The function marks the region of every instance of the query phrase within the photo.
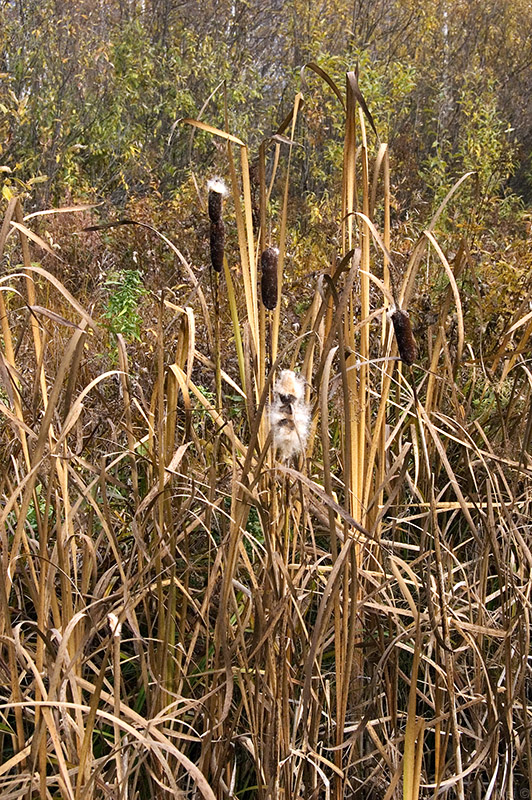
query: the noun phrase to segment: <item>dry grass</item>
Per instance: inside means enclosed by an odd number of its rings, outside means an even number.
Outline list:
[[[368,114],[353,73],[347,77],[341,249],[322,276],[297,338],[284,333],[282,303],[265,309],[258,292],[260,254],[269,246],[279,247],[277,296],[282,299],[292,148],[302,99],[259,155],[259,230],[256,234],[247,148],[237,137],[190,120],[225,143],[239,247],[238,279],[227,251],[220,276],[212,276],[213,306],[180,251],[165,237],[188,275],[193,296],[183,307],[163,295],[157,304],[152,350],[139,365],[118,336],[113,369],[98,370],[106,345],[99,326],[53,275],[53,252],[14,199],[6,211],[0,241],[15,266],[0,279],[1,540],[0,791],[2,798],[284,798],[486,798],[528,797],[532,786],[530,727],[530,491],[531,375],[525,357],[532,329],[525,311],[515,318],[496,353],[481,359],[465,336],[458,279],[471,257],[464,241],[450,264],[437,240],[438,213],[418,240],[402,275],[391,262],[390,185],[387,146],[380,143],[373,158],[366,136]],[[279,369],[296,369],[304,376],[313,413],[307,450],[297,465],[275,461],[266,410]],[[409,308],[420,266],[430,246],[448,281],[447,296],[420,356],[399,358],[388,310]],[[280,162],[284,164],[276,242],[268,241],[269,203]],[[234,355],[220,338],[222,314],[232,320]],[[456,313],[456,344],[446,340],[445,325],[449,312]],[[443,203],[459,202],[460,180]],[[501,402],[502,381],[512,382],[511,394]],[[33,263],[45,250],[47,270]]]

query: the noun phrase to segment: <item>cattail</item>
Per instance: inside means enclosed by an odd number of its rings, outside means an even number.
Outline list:
[[[256,159],[249,167],[250,191],[251,199],[253,231],[257,235],[260,225],[260,204],[259,200],[260,196],[260,170],[259,159]]]
[[[219,223],[222,219],[222,208],[223,198],[229,193],[225,184],[219,177],[208,181],[207,186],[209,194],[208,195],[208,208],[209,218],[212,223]]]
[[[223,268],[225,233],[225,227],[222,219],[217,223],[211,223],[210,230],[210,245],[211,263],[213,268],[216,272],[220,272]]]
[[[208,211],[210,222],[210,244],[211,262],[213,269],[217,272],[221,272],[223,265],[225,237],[225,228],[222,216],[223,197],[227,194],[227,189],[224,183],[219,179],[213,179],[208,182]]]
[[[269,247],[262,253],[261,260],[261,267],[262,271],[261,278],[261,290],[262,300],[265,307],[270,310],[275,309],[278,299],[278,258],[279,252],[277,248]]]
[[[410,318],[406,311],[399,309],[395,309],[389,314],[393,324],[395,335],[401,360],[410,367],[414,362],[417,356],[417,347],[413,333]]]
[[[275,384],[273,401],[269,410],[269,418],[273,436],[274,447],[282,461],[287,461],[305,451],[310,423],[310,412],[304,398],[305,384],[303,379],[290,370],[282,370]]]

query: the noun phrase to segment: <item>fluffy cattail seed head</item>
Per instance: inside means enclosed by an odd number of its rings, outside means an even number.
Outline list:
[[[263,303],[266,308],[270,310],[275,309],[278,299],[278,258],[279,252],[277,248],[269,247],[262,253],[261,260],[261,294]]]
[[[406,311],[400,309],[396,309],[391,312],[390,317],[393,323],[395,335],[401,360],[410,367],[414,362],[417,356],[417,347],[413,333],[410,318]]]
[[[221,272],[223,268],[224,249],[225,237],[225,228],[222,218],[217,223],[211,222],[210,229],[210,246],[211,262],[213,269],[217,272]]]
[[[305,388],[305,381],[301,376],[297,375],[294,371],[285,369],[280,372],[274,386],[274,394],[282,397],[289,398],[288,402],[301,402],[304,400]]]
[[[282,370],[274,386],[272,403],[269,410],[269,418],[273,436],[273,443],[281,461],[287,461],[305,451],[310,423],[310,411],[304,398],[305,388],[305,381],[291,370]]]

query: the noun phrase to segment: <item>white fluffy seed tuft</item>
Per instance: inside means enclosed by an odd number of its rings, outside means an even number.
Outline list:
[[[215,192],[222,195],[224,197],[228,195],[228,189],[224,182],[221,178],[212,178],[207,183],[207,188],[209,192]]]
[[[269,419],[273,437],[273,444],[280,460],[287,461],[304,452],[306,447],[310,424],[310,410],[304,398],[305,392],[305,381],[291,370],[282,370],[274,386],[272,402],[269,409]]]

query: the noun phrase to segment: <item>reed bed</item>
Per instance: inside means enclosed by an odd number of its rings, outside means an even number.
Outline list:
[[[282,327],[292,157],[303,96],[297,95],[291,115],[259,149],[258,170],[251,172],[247,145],[228,131],[189,119],[224,145],[230,189],[222,222],[219,186],[209,198],[213,274],[205,284],[169,237],[145,225],[173,251],[189,280],[186,303],[168,293],[157,297],[154,346],[148,377],[141,373],[125,338],[117,336],[114,366],[98,371],[98,356],[107,347],[99,324],[54,275],[55,254],[16,198],[9,203],[0,234],[0,246],[11,266],[0,278],[1,546],[0,627],[0,796],[73,800],[184,797],[301,800],[353,798],[526,798],[532,789],[530,664],[531,514],[529,314],[517,313],[494,354],[478,353],[465,334],[459,277],[471,264],[467,241],[457,241],[451,262],[438,242],[438,221],[449,204],[460,203],[460,179],[414,245],[405,268],[393,264],[388,146],[380,142],[354,73],[347,74],[345,92],[318,68],[346,112],[339,245],[329,264],[312,265],[321,275],[297,336]],[[437,320],[416,344],[408,311],[415,298],[417,273],[428,252],[448,286]],[[295,405],[311,417],[298,444],[283,458],[269,420],[291,420]],[[268,239],[271,195],[278,193],[277,242]],[[284,369],[300,376],[291,401],[278,379]],[[456,315],[456,342],[448,343],[444,327],[450,312]],[[504,381],[513,385],[505,403],[489,400]],[[238,253],[228,249],[228,225],[235,225]]]

